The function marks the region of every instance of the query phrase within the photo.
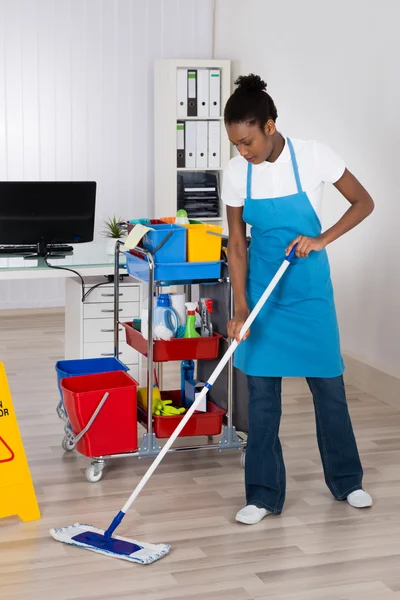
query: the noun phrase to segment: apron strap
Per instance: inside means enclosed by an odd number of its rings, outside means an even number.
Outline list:
[[[299,171],[297,161],[292,142],[288,137],[287,140],[290,152],[294,174],[296,182],[298,192],[302,194],[303,191],[299,174]]]
[[[246,195],[246,199],[251,199],[251,190],[252,170],[252,164],[250,161],[248,164],[247,172],[247,176]]]

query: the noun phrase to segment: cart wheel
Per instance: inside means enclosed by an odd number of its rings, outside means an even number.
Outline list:
[[[102,477],[102,468],[100,468],[96,465],[90,465],[86,470],[85,474],[88,481],[92,483],[95,483],[99,481]]]
[[[241,466],[244,468],[245,466],[245,461],[246,453],[244,449],[241,454],[240,461]]]
[[[69,452],[73,450],[75,448],[75,444],[74,443],[68,436],[64,436],[63,440],[62,441],[62,447],[65,452]]]

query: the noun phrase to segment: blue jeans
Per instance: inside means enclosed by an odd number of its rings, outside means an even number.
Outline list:
[[[245,467],[246,503],[265,507],[272,512],[279,514],[284,504],[286,483],[285,468],[279,434],[281,414],[281,386],[282,378],[248,376],[249,396],[249,427]],[[332,378],[306,378],[313,396],[318,444],[327,486],[336,499],[343,500],[353,491],[362,488],[363,472],[348,410],[343,376]]]

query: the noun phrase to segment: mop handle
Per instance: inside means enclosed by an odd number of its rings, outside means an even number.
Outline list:
[[[129,509],[160,463],[201,402],[228,362],[238,346],[236,339],[231,345],[211,375],[208,381],[180,422],[155,459],[148,469],[124,506],[121,512],[125,514]],[[288,267],[295,256],[296,245],[284,261],[245,322],[240,332],[240,340],[244,335],[248,330]]]

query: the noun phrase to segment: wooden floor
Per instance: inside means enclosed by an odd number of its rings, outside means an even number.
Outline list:
[[[89,484],[83,474],[89,461],[75,452],[66,454],[61,450],[62,426],[54,411],[58,400],[54,364],[63,352],[63,321],[61,315],[51,314],[37,317],[0,317],[0,357],[5,363],[22,434],[42,513],[41,521],[23,524],[16,518],[0,520],[0,600],[34,599],[69,600],[94,599],[183,600],[400,600],[400,412],[353,388],[348,389],[349,403],[365,471],[365,486],[376,501],[372,509],[357,510],[333,499],[324,484],[316,445],[311,399],[302,381],[286,383],[282,437],[288,475],[287,501],[282,516],[269,516],[256,526],[238,525],[233,516],[244,503],[243,475],[238,452],[203,451],[168,455],[119,528],[120,534],[151,542],[172,543],[172,553],[159,562],[147,567],[135,565],[57,543],[48,534],[49,528],[65,526],[78,521],[105,528],[124,503],[149,463],[134,459],[121,459],[110,464],[101,482]]]

